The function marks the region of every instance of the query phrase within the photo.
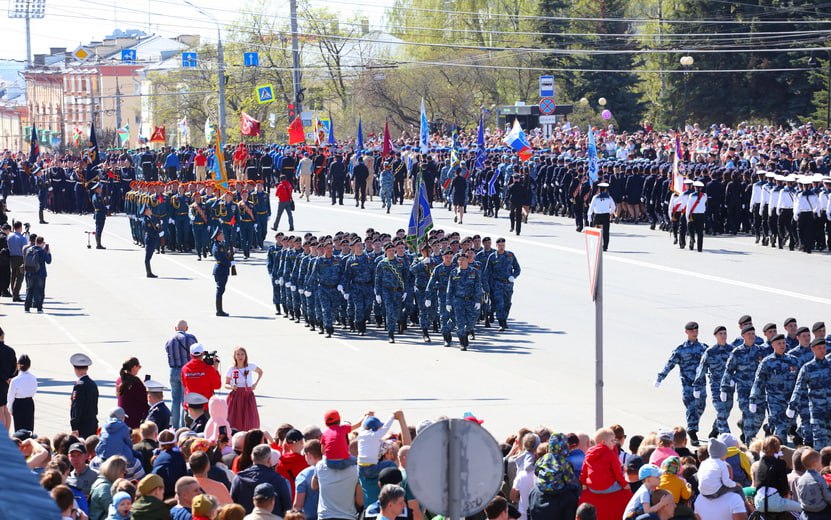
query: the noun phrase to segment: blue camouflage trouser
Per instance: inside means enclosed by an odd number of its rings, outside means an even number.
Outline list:
[[[502,281],[496,280],[491,288],[493,296],[493,309],[497,320],[507,320],[511,306],[511,302],[513,291],[513,284],[507,281]]]
[[[340,306],[341,296],[335,287],[328,287],[320,285],[317,292],[320,299],[320,303],[322,312],[322,319],[324,327],[327,329],[333,328],[333,324],[335,315],[339,310]]]
[[[424,303],[428,295],[423,289],[417,289],[415,295],[416,303],[419,310],[419,323],[422,329],[429,329],[433,323],[434,315],[434,307],[426,307]],[[431,301],[431,304],[435,304],[435,301]]]
[[[306,297],[304,293],[305,289],[303,288],[298,288],[298,293],[300,300],[301,310],[305,319],[308,320],[309,314],[309,308],[308,306],[310,297]]]
[[[693,394],[693,387],[689,385],[682,385],[682,400],[685,407],[685,414],[687,426],[687,430],[695,432],[699,431],[699,424],[700,418],[705,408],[706,400],[703,396],[700,398],[696,399]]]
[[[382,299],[382,305],[384,306],[386,323],[388,332],[392,333],[396,332],[398,323],[401,318],[402,306],[401,297],[402,299],[402,291],[394,291],[387,289],[382,289],[380,295]]]
[[[797,412],[800,419],[799,433],[803,438],[805,445],[811,445],[813,440],[813,432],[810,408],[810,400],[806,399],[804,402],[800,402],[798,408]]]
[[[440,323],[440,330],[443,335],[446,334],[452,333],[455,326],[454,314],[446,309],[447,302],[446,298],[438,298],[438,307]],[[433,302],[434,306],[437,303]]]
[[[412,286],[407,289],[407,297],[404,301],[402,307],[402,317],[405,324],[409,318],[413,313],[416,308],[416,301],[414,296],[415,290]]]
[[[357,283],[353,285],[349,301],[353,306],[353,316],[355,322],[364,322],[368,320],[370,316],[370,312],[374,301],[374,295],[372,285],[368,283],[364,284]]]
[[[382,187],[379,195],[380,195],[381,200],[384,207],[391,207],[392,202],[393,192],[392,186],[388,187]]]
[[[831,408],[827,402],[820,403],[816,403],[810,402],[811,420],[810,424],[812,433],[812,440],[814,449],[820,450],[824,447],[831,445],[831,435],[829,435],[828,425],[831,420]]]
[[[314,312],[315,322],[319,324],[322,323],[322,315],[323,317],[322,308],[322,304],[319,291],[314,289],[313,293],[314,303],[313,309],[314,307]]]
[[[776,399],[772,399],[769,393],[766,404],[768,416],[768,423],[773,429],[775,434],[781,439],[786,439],[793,420],[787,417],[786,410],[788,404],[786,400]]]
[[[475,308],[476,301],[471,298],[454,298],[452,305],[457,328],[457,334],[460,338],[467,333],[472,333],[478,316],[478,312]]]
[[[762,421],[764,418],[764,412],[760,413],[758,408],[756,413],[750,412],[749,408],[750,400],[749,396],[751,390],[750,386],[737,385],[736,392],[739,408],[742,414],[741,424],[742,433],[744,434],[746,442],[749,442],[758,432],[761,426]]]
[[[718,385],[710,389],[712,397],[712,402],[716,412],[715,428],[717,429],[719,433],[730,433],[730,428],[728,420],[734,404],[733,397],[733,392],[731,389],[728,393],[727,402],[722,402],[720,399],[720,391]]]

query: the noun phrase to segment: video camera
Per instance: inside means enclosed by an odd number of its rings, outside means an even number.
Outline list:
[[[202,359],[204,363],[210,366],[213,366],[219,361],[216,350],[212,351],[206,351],[203,355]]]

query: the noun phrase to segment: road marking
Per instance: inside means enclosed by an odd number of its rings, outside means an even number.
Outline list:
[[[97,363],[101,365],[105,368],[107,373],[117,373],[118,371],[108,362],[96,354],[83,343],[79,340],[54,317],[45,312],[46,319],[51,322],[54,327],[64,334],[66,338],[80,349],[92,359],[95,359]]]

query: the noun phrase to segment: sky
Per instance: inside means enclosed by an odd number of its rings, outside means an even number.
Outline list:
[[[50,47],[65,47],[71,51],[81,44],[101,39],[112,32],[114,28],[126,29],[137,28],[147,32],[148,23],[152,33],[170,37],[182,34],[201,34],[204,41],[215,41],[216,25],[205,16],[198,13],[183,0],[46,0],[46,18],[31,21],[32,54],[48,53]],[[385,9],[392,5],[392,0],[373,0],[369,2],[358,0],[311,0],[313,7],[325,7],[339,13],[345,18],[360,15],[369,19],[372,28],[380,27]],[[11,19],[4,16],[0,19],[0,59],[25,60],[25,22],[21,19]],[[258,2],[251,0],[193,0],[195,4],[215,17],[223,26],[233,23],[243,11],[255,9]],[[273,16],[288,19],[289,10],[287,1],[274,2],[265,0]],[[11,0],[0,0],[7,11]]]

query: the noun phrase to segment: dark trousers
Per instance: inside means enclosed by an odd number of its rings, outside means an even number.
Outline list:
[[[688,223],[685,215],[680,213],[678,220],[678,239],[680,248],[684,248],[686,245],[686,239],[688,228]]]
[[[793,209],[780,209],[778,217],[779,239],[779,247],[783,248],[786,239],[788,239],[790,249],[793,250],[795,246],[795,240],[793,212]]]
[[[754,235],[758,240],[761,236],[762,232],[762,216],[759,211],[760,207],[760,204],[754,204],[751,209],[752,213],[751,215],[753,224],[753,229]]]
[[[34,431],[34,412],[35,410],[33,398],[29,397],[30,398],[18,398],[14,400],[11,412],[13,417],[15,430],[26,429],[24,430]]]
[[[330,190],[331,197],[333,206],[336,202],[343,206],[344,187],[342,181],[341,183],[333,183]]]
[[[45,298],[45,284],[46,278],[45,276],[41,276],[37,273],[29,273],[26,275],[27,281],[27,290],[24,307],[27,310],[34,307],[42,311],[44,296]]]
[[[575,202],[573,208],[576,227],[578,231],[583,229],[584,223],[584,206],[581,200]]]
[[[608,249],[610,238],[610,227],[611,215],[607,213],[608,214],[595,214],[593,218],[595,227],[602,227],[603,249],[604,251]]]
[[[510,218],[511,228],[519,235],[521,231],[522,219],[522,205],[511,206],[510,213]]]
[[[691,214],[687,225],[690,237],[690,248],[692,249],[696,243],[698,251],[701,252],[703,247],[704,223],[704,215],[700,214]]]
[[[393,187],[393,203],[403,204],[404,194],[404,179],[395,179]]]
[[[23,256],[10,256],[10,281],[12,296],[15,298],[19,298],[21,288],[24,278],[24,274],[22,269],[23,263]]]
[[[291,200],[286,202],[278,202],[278,205],[276,219],[274,225],[274,229],[278,228],[283,212],[286,212],[288,217],[290,230],[293,230],[294,226],[294,222],[291,207]]]
[[[814,249],[815,231],[815,216],[813,212],[809,211],[803,211],[798,216],[798,229],[801,246],[805,252],[810,253]]]
[[[366,202],[366,182],[364,179],[363,181],[355,180],[354,185],[354,189],[356,204],[356,206],[358,201],[362,205]]]

